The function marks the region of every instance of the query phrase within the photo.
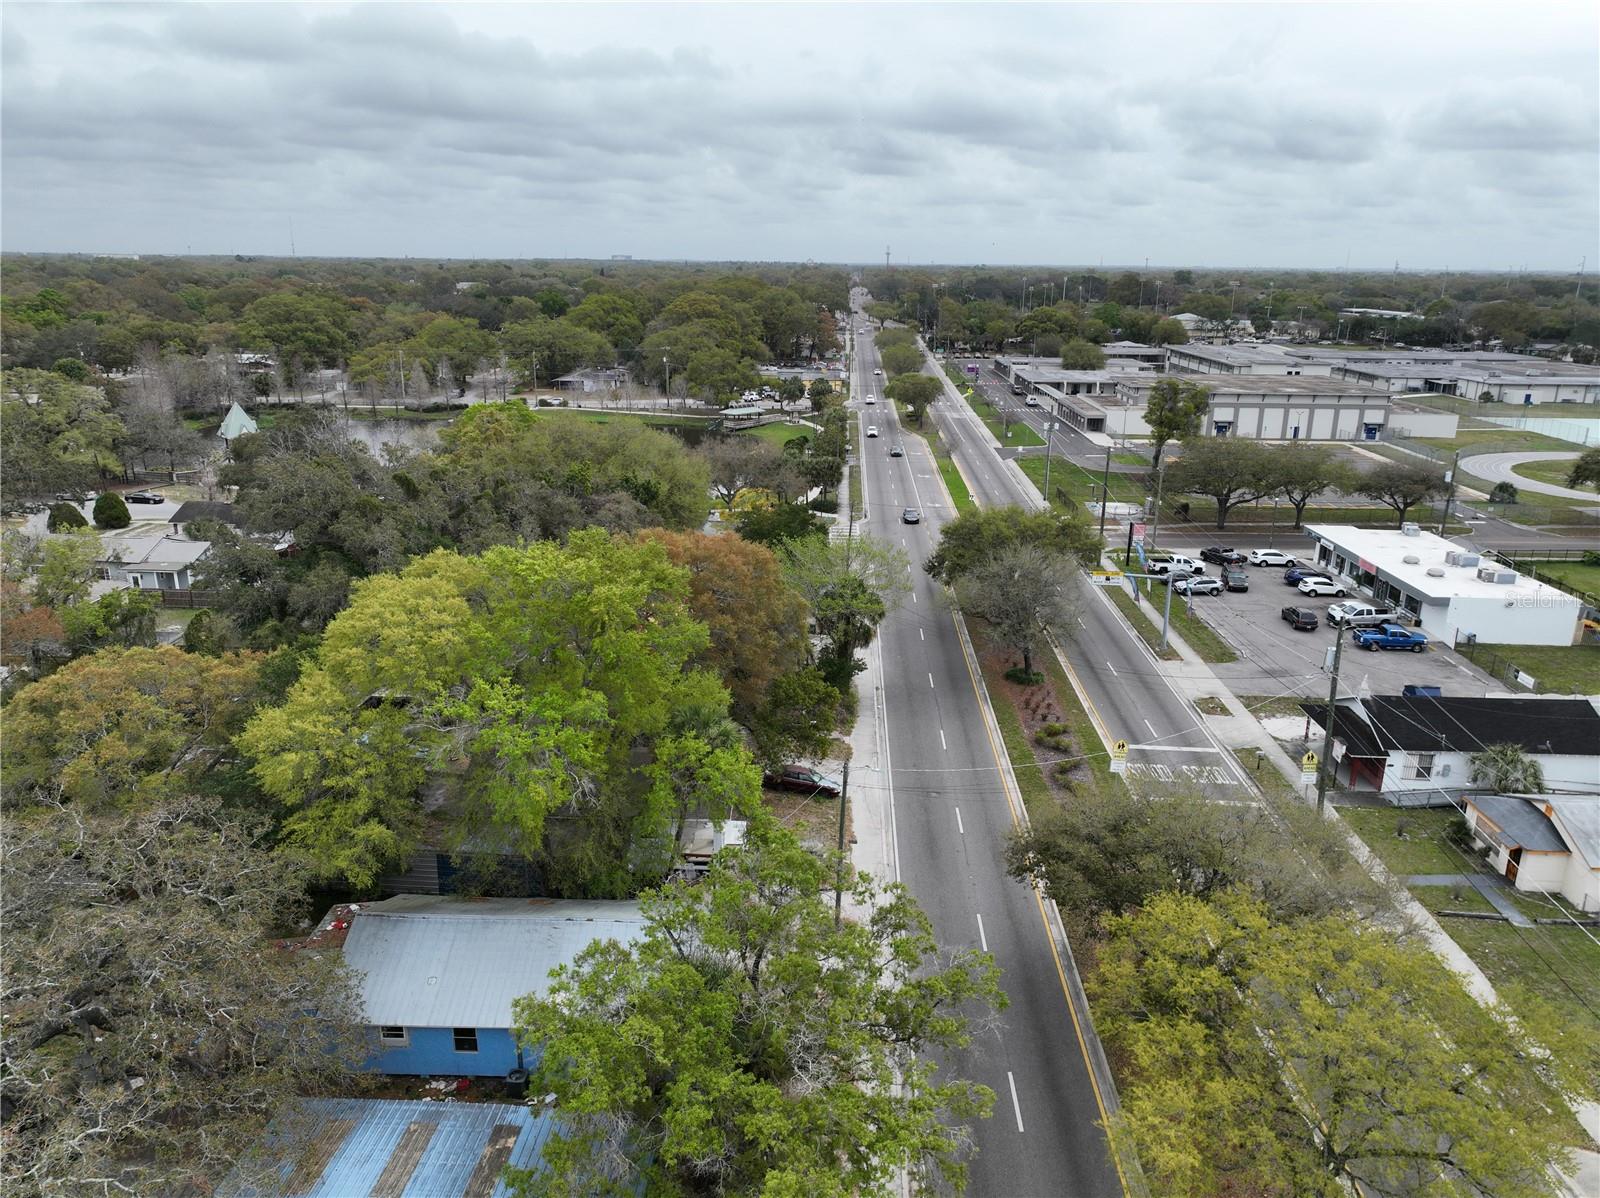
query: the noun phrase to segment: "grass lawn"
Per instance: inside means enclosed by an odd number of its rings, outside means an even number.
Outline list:
[[[1112,454],[1112,463],[1145,467],[1150,465],[1149,456],[1127,452],[1117,451]]]
[[[809,439],[815,435],[815,430],[802,425],[798,426],[781,423],[771,423],[744,431],[746,435],[754,436],[780,446],[794,439]]]
[[[1239,700],[1257,717],[1283,717],[1304,718],[1304,713],[1298,704],[1303,701],[1301,697],[1285,695],[1277,696],[1248,696],[1240,695]]]
[[[1531,431],[1490,425],[1483,428],[1461,429],[1455,438],[1415,438],[1418,443],[1448,452],[1463,451],[1464,457],[1473,453],[1531,451],[1576,451],[1575,443]]]
[[[1159,625],[1152,622],[1148,614],[1138,606],[1126,590],[1120,587],[1106,589],[1114,603],[1127,618],[1135,631],[1157,656],[1164,660],[1178,660],[1182,656],[1169,644],[1165,650],[1159,650],[1160,638]]]
[[[1446,829],[1462,817],[1452,808],[1409,809],[1340,807],[1339,814],[1394,874],[1401,877],[1420,874],[1461,874],[1475,869],[1473,863],[1445,839]],[[1405,827],[1406,839],[1399,838],[1396,830]]]
[[[1472,887],[1463,885],[1459,887],[1441,886],[1418,886],[1409,888],[1412,895],[1432,913],[1437,914],[1442,911],[1466,911],[1492,913],[1496,908]],[[1450,923],[1447,928],[1452,934],[1456,924]]]
[[[1086,504],[1098,501],[1101,475],[1078,466],[1061,456],[1053,454],[1050,465],[1050,501],[1055,506],[1080,508]],[[1110,478],[1109,490],[1112,503],[1142,504],[1147,496],[1143,484],[1124,475],[1112,474]],[[1043,494],[1044,488],[1045,460],[1041,455],[1016,458],[1017,464]]]
[[[1291,784],[1274,764],[1259,758],[1255,748],[1243,747],[1233,749],[1234,754],[1248,777],[1252,778],[1268,799],[1286,803],[1304,801],[1301,791]]]
[[[1237,655],[1230,645],[1198,615],[1189,613],[1185,596],[1174,594],[1171,607],[1171,626],[1205,661],[1213,663],[1230,663],[1238,660]],[[1216,600],[1216,596],[1195,596],[1196,609],[1202,604]],[[1158,599],[1165,605],[1165,596],[1152,594],[1152,604]]]
[[[1515,1011],[1517,987],[1524,987],[1556,1008],[1573,1028],[1587,1028],[1600,1036],[1600,1023],[1591,1012],[1600,1010],[1600,944],[1595,943],[1593,929],[1549,927],[1517,928],[1503,922],[1450,919],[1445,927],[1451,937],[1475,962]]]
[[[1577,561],[1525,562],[1519,561],[1516,567],[1520,572],[1544,581],[1554,581],[1562,583],[1574,590],[1600,597],[1600,565],[1587,565]]]
[[[1512,467],[1513,474],[1522,476],[1538,481],[1564,487],[1568,486],[1567,480],[1574,463],[1570,461],[1537,461],[1519,464]],[[1600,503],[1600,492],[1595,495],[1595,502]]]
[[[860,429],[856,422],[852,421],[846,425],[849,436],[849,449],[854,452],[856,460],[854,465],[849,467],[850,518],[852,522],[860,518],[863,504],[863,485],[861,479],[862,471],[860,447]]]
[[[1563,694],[1585,694],[1600,693],[1600,645],[1543,646],[1481,644],[1480,648],[1494,653],[1536,679],[1538,690],[1544,693]]]
[[[958,515],[975,510],[977,506],[964,480],[951,457],[936,452],[935,457],[941,477],[949,491]]]
[[[967,402],[1003,446],[1041,446],[1045,443],[1042,438],[1018,416],[1009,421],[1009,435],[1006,430],[1007,426],[999,411],[975,392],[966,395]]]

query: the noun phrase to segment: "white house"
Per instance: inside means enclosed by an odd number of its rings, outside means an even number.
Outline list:
[[[1425,801],[1471,788],[1471,756],[1493,744],[1513,744],[1540,764],[1547,789],[1591,796],[1600,804],[1600,699],[1535,696],[1454,697],[1389,695],[1340,700],[1335,709],[1332,752],[1336,781],[1345,787],[1380,791],[1398,802]],[[1300,706],[1321,728],[1327,725],[1327,704],[1307,701]]]
[[[1466,819],[1473,832],[1475,847],[1486,851],[1492,867],[1521,890],[1538,893],[1557,892],[1581,911],[1600,911],[1600,797],[1553,795],[1524,796],[1474,795],[1466,799]]]
[[[134,589],[157,590],[189,590],[192,585],[192,568],[211,548],[210,541],[195,541],[163,535],[104,536],[96,567],[101,579],[124,584]]]
[[[1466,639],[1495,644],[1571,646],[1579,637],[1582,603],[1577,597],[1524,576],[1410,523],[1400,529],[1371,529],[1339,525],[1308,525],[1305,531],[1315,542],[1315,563],[1370,593],[1376,600],[1411,613],[1423,630],[1450,647]]]

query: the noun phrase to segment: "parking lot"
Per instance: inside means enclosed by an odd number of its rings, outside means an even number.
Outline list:
[[[1338,599],[1309,597],[1282,581],[1283,568],[1244,566],[1250,581],[1250,591],[1194,596],[1193,611],[1218,631],[1239,654],[1239,662],[1213,665],[1213,671],[1236,695],[1297,695],[1326,698],[1328,681],[1323,662],[1334,643],[1335,630],[1325,623],[1325,612]],[[1341,690],[1352,692],[1364,688],[1374,694],[1398,694],[1405,684],[1440,686],[1446,695],[1479,696],[1505,688],[1462,657],[1430,639],[1430,648],[1423,654],[1403,651],[1360,651],[1347,638],[1341,664]],[[1315,611],[1320,624],[1316,631],[1296,631],[1280,617],[1285,606],[1295,606]],[[1172,549],[1197,558],[1202,545]],[[1207,575],[1218,576],[1218,566],[1207,563]],[[1166,598],[1158,585],[1154,599],[1158,604]],[[1184,601],[1182,595],[1174,595],[1174,604]],[[1368,598],[1353,591],[1350,598]]]

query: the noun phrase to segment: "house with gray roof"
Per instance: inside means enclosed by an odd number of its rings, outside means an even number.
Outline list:
[[[1600,911],[1600,795],[1472,795],[1466,799],[1466,815],[1475,847],[1487,853],[1491,866],[1521,890],[1536,893],[1559,893],[1582,912]]]
[[[519,1046],[512,1031],[512,1007],[518,997],[545,993],[551,969],[572,962],[589,944],[607,939],[627,943],[643,937],[646,925],[638,902],[556,900],[544,898],[474,899],[432,895],[401,895],[377,903],[361,905],[344,939],[344,961],[357,973],[363,1022],[372,1030],[375,1051],[367,1067],[386,1074],[441,1076],[504,1076],[535,1065],[538,1053]]]

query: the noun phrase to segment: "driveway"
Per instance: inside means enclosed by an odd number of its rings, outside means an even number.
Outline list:
[[[1528,478],[1514,473],[1513,467],[1523,463],[1576,460],[1580,454],[1573,452],[1548,451],[1475,455],[1462,461],[1462,467],[1478,477],[1494,483],[1509,482],[1520,490],[1572,499],[1587,500],[1600,505],[1600,495],[1593,491],[1581,491]]]

